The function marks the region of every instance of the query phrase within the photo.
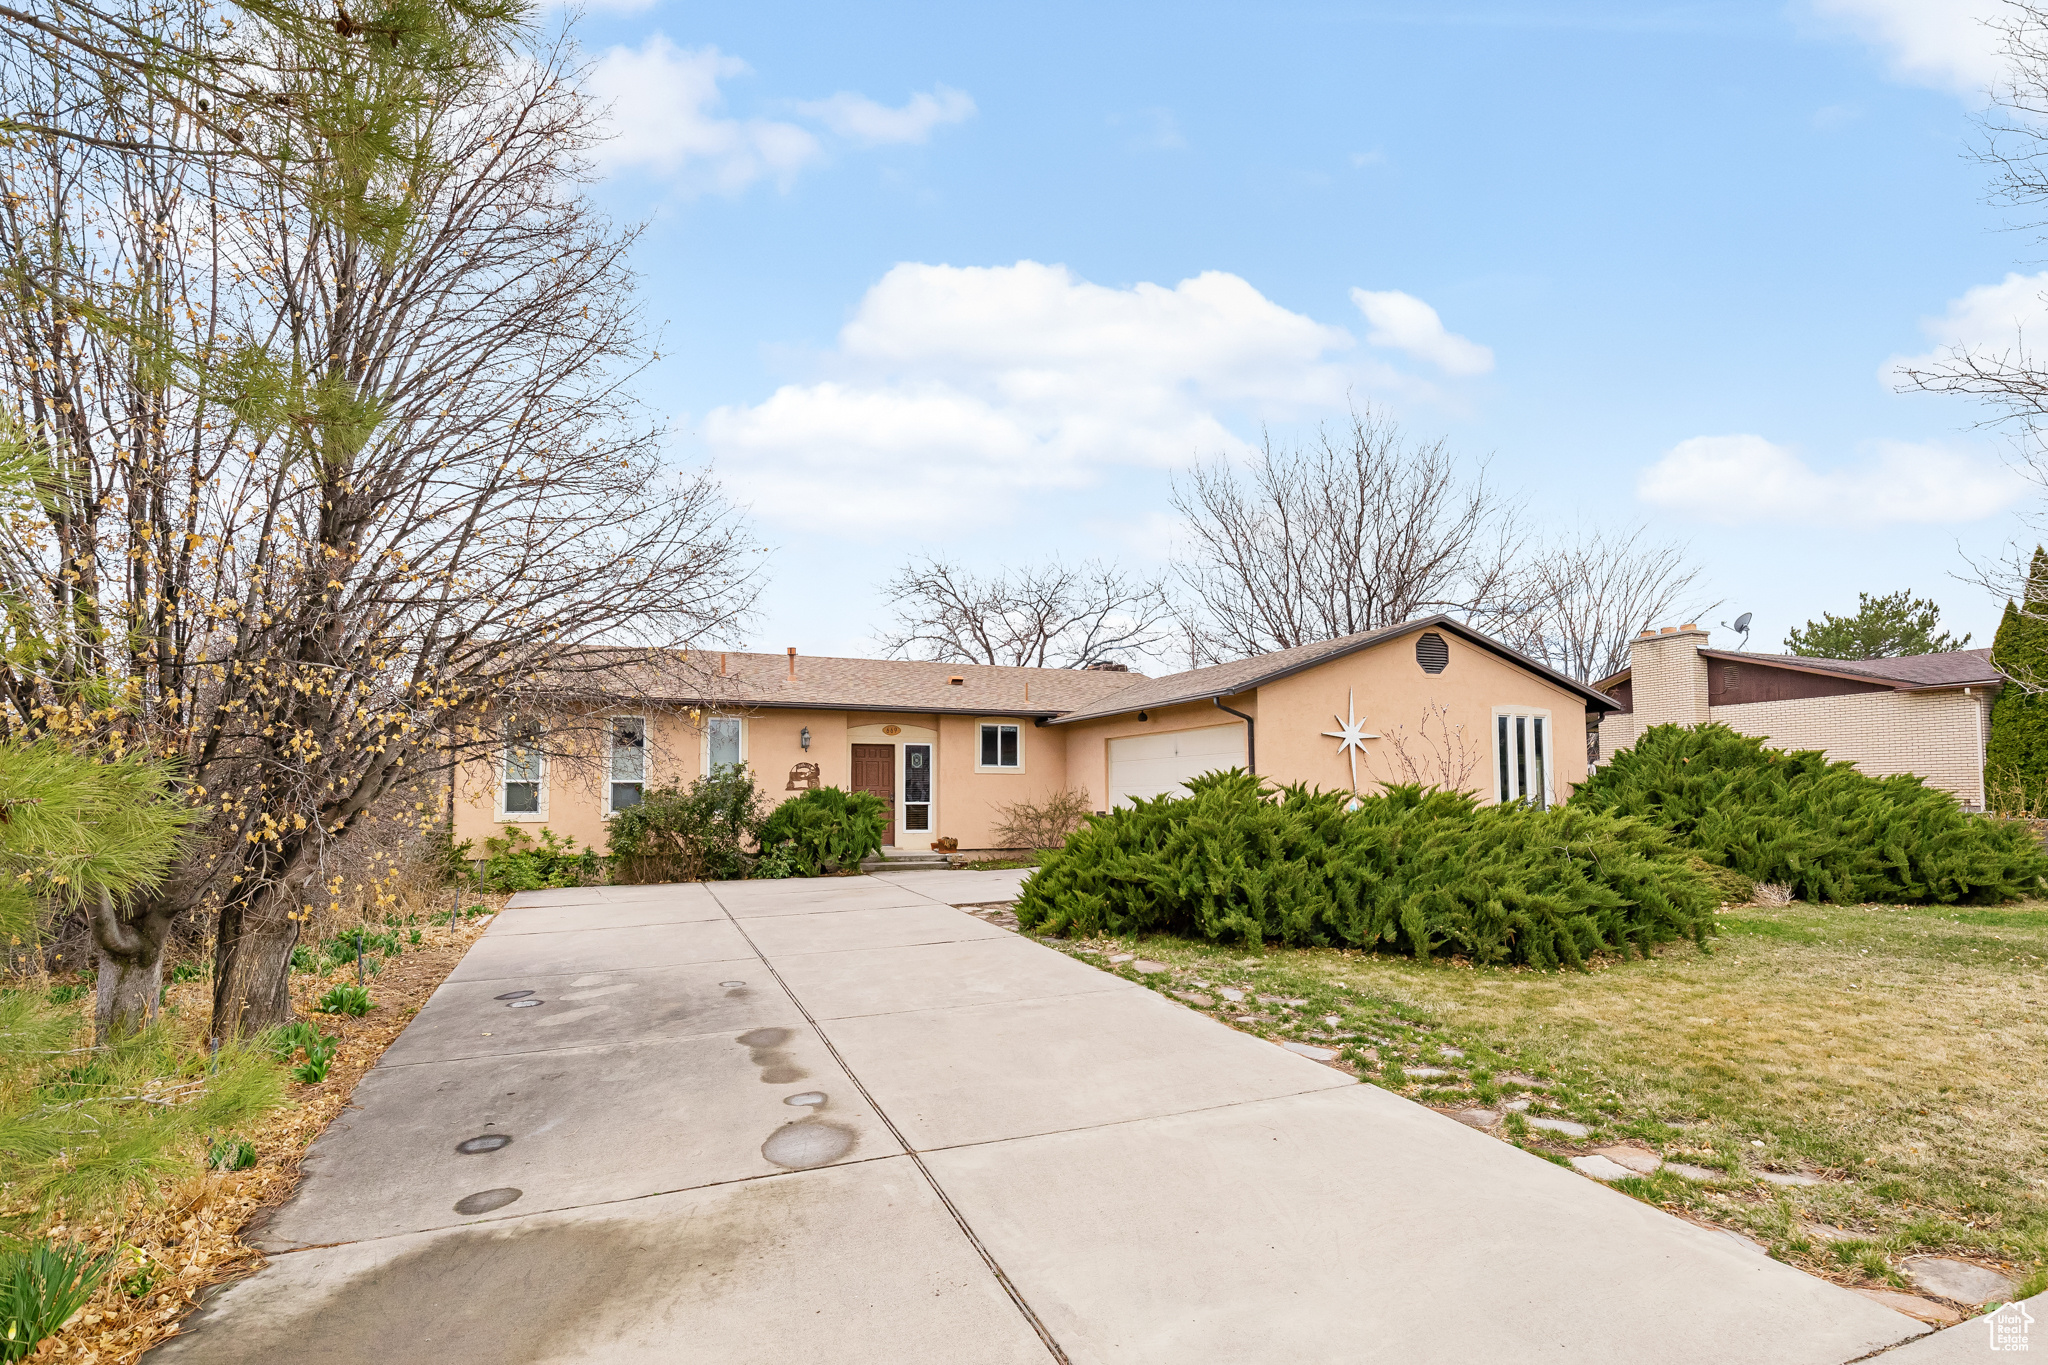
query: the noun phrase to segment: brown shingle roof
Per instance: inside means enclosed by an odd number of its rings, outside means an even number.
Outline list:
[[[1753,662],[1814,672],[1836,674],[1889,683],[1901,690],[1932,689],[1967,686],[1989,686],[2003,682],[2000,672],[1990,662],[1990,649],[1963,650],[1912,656],[1849,660],[1700,649],[1701,657],[1740,662]]]
[[[1052,723],[1062,724],[1150,708],[1235,695],[1364,649],[1428,629],[1444,630],[1575,693],[1601,711],[1619,709],[1614,700],[1441,613],[1388,628],[1309,644],[1140,682],[1062,716]]]
[[[618,662],[556,679],[555,687],[564,692],[627,696],[664,704],[722,707],[810,708],[1049,717],[1084,706],[1142,680],[1142,675],[1117,672],[797,655],[793,681],[787,654],[617,650]]]

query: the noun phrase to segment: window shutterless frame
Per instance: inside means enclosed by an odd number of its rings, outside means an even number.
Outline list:
[[[500,754],[497,808],[496,817],[507,822],[538,821],[546,818],[546,762],[543,747],[544,731],[540,721],[529,718],[514,718],[506,722],[504,744]]]
[[[703,773],[708,776],[721,769],[746,761],[746,723],[744,717],[730,716],[710,716],[705,723]]]
[[[1493,775],[1495,799],[1502,804],[1522,799],[1540,810],[1555,805],[1555,735],[1549,710],[1496,707],[1493,712]]]
[[[976,771],[1021,772],[1023,768],[1022,753],[1022,728],[1019,724],[1000,722],[983,722],[978,727]]]
[[[613,717],[608,724],[609,749],[605,812],[607,816],[639,804],[643,799],[648,778],[647,723],[645,716]]]

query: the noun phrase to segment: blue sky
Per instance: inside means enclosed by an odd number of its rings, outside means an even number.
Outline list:
[[[620,220],[647,222],[637,257],[662,354],[639,390],[671,427],[677,461],[711,461],[774,551],[754,647],[859,654],[883,614],[876,588],[909,553],[937,553],[982,569],[1062,554],[1157,568],[1173,540],[1169,478],[1195,460],[1240,454],[1263,428],[1291,441],[1355,403],[1382,408],[1417,438],[1442,438],[1524,496],[1539,527],[1639,521],[1690,544],[1725,619],[1753,610],[1761,649],[1818,612],[1853,608],[1857,592],[1914,588],[1986,644],[2000,604],[1957,579],[1962,547],[1995,551],[2033,503],[1966,400],[1891,392],[1887,366],[1950,341],[1995,343],[2041,311],[2036,242],[1984,203],[1984,176],[1966,149],[1995,61],[1974,0],[1798,0],[1771,4],[797,6],[659,3],[588,11],[577,29],[619,133],[605,151],[599,197]]]

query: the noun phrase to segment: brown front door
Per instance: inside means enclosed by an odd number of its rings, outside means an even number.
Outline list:
[[[872,793],[884,802],[887,823],[884,836],[884,846],[893,847],[895,842],[895,746],[887,744],[853,744],[852,749],[852,786],[855,791]]]

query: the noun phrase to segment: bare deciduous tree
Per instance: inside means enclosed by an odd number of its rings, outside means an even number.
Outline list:
[[[433,790],[463,757],[497,748],[506,699],[577,686],[577,670],[617,665],[592,643],[657,646],[719,635],[751,601],[750,543],[708,477],[663,470],[655,428],[639,419],[621,383],[640,357],[626,247],[580,191],[595,127],[563,47],[471,37],[477,49],[431,69],[386,67],[375,42],[265,53],[283,123],[245,107],[233,129],[191,129],[183,104],[149,83],[76,90],[62,66],[10,45],[0,66],[0,103],[81,135],[22,132],[0,173],[0,227],[9,264],[0,285],[0,413],[17,458],[0,529],[0,592],[7,606],[0,706],[9,729],[52,732],[177,759],[200,833],[162,889],[125,907],[99,937],[125,1022],[147,1018],[169,924],[188,911],[217,912],[213,1031],[227,1037],[289,1019],[288,966],[302,916],[335,887],[329,849],[399,793],[426,819]],[[358,146],[367,117],[378,147]]]
[[[1468,737],[1464,723],[1452,724],[1447,709],[1438,702],[1428,701],[1412,733],[1405,723],[1398,723],[1382,737],[1386,743],[1378,755],[1388,771],[1384,784],[1409,784],[1455,791],[1467,789],[1486,758],[1487,739],[1483,732],[1476,738]]]
[[[1198,662],[1233,658],[1381,628],[1442,609],[1487,622],[1513,606],[1521,592],[1519,508],[1489,485],[1483,469],[1467,471],[1442,443],[1408,444],[1394,425],[1368,412],[1354,415],[1348,431],[1290,451],[1267,445],[1243,477],[1226,464],[1199,467],[1174,486],[1173,506],[1187,521],[1189,541],[1173,568],[1193,599],[1193,639]]]
[[[1688,559],[1684,545],[1652,539],[1644,526],[1631,527],[1582,529],[1551,542],[1529,556],[1527,574],[1516,609],[1497,618],[1495,628],[1506,642],[1569,676],[1589,682],[1628,667],[1630,642],[1643,628],[1681,615],[1694,620],[1720,604],[1695,600],[1702,569]]]
[[[1090,561],[1074,567],[1058,561],[1019,570],[1001,570],[984,578],[937,557],[907,562],[883,590],[896,618],[893,627],[877,633],[880,644],[893,657],[1031,667],[1078,668],[1097,662],[1151,658],[1168,637],[1172,618],[1162,587],[1113,565]]]

